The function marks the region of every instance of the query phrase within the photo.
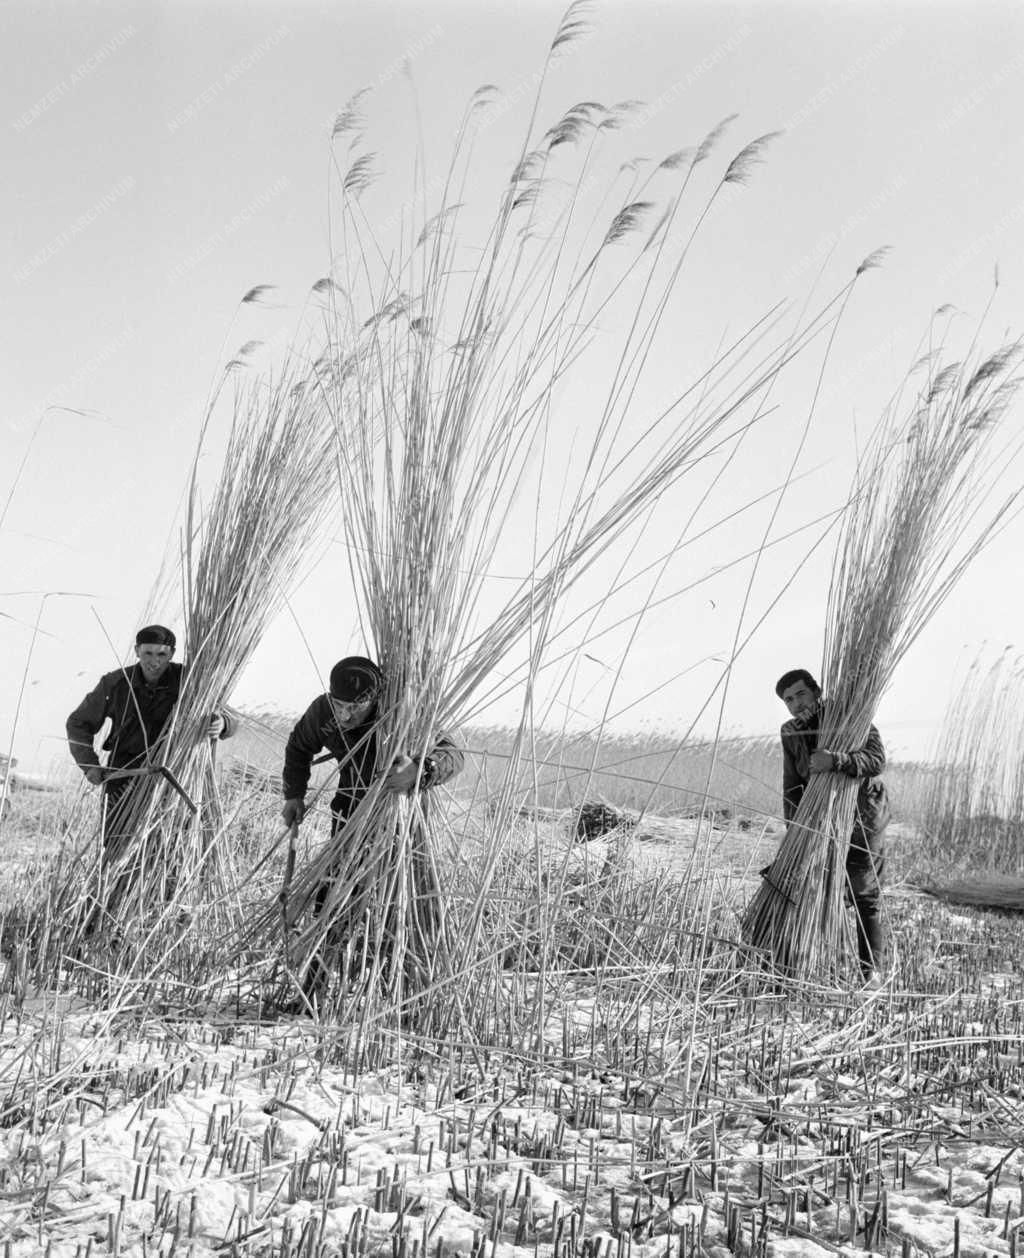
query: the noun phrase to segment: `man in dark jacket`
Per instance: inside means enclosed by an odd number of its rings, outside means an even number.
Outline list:
[[[331,671],[329,692],[316,697],[291,732],[285,750],[282,817],[288,826],[302,822],[312,762],[325,747],[339,763],[338,787],[331,803],[332,837],[337,835],[367,792],[377,772],[377,747],[376,734],[377,704],[383,678],[378,666],[364,657],[348,657],[338,662]],[[432,750],[418,762],[407,755],[397,758],[383,781],[384,789],[398,793],[429,789],[445,782],[463,769],[464,757],[447,736],[441,736]]]
[[[123,836],[124,823],[131,810],[131,786],[140,779],[123,775],[161,762],[161,744],[181,687],[184,665],[171,662],[176,643],[174,634],[162,625],[149,625],[137,631],[134,665],[105,674],[67,719],[66,728],[70,751],[89,782],[103,788],[105,808],[104,821],[104,846],[109,849]],[[218,711],[211,716],[207,733],[211,739],[231,737],[237,725],[228,712]],[[101,765],[94,744],[95,737],[109,719],[110,728],[101,749],[109,754],[106,765]]]
[[[884,783],[880,776],[886,765],[885,751],[877,729],[872,724],[864,746],[846,753],[818,748],[822,703],[820,687],[814,677],[802,668],[785,673],[776,684],[776,691],[792,716],[781,728],[783,759],[783,804],[785,821],[792,821],[812,773],[835,773],[859,780],[855,818],[846,860],[847,898],[855,908],[859,962],[865,980],[875,985],[883,962],[885,938],[880,912],[881,884],[885,864],[884,833],[890,814]]]
[[[331,670],[328,693],[317,696],[293,728],[286,744],[283,777],[284,804],[281,816],[288,826],[300,824],[305,814],[305,800],[313,759],[325,748],[337,760],[339,772],[337,787],[331,803],[331,837],[337,837],[367,793],[378,772],[377,706],[384,679],[379,667],[368,659],[354,656],[341,659]],[[406,755],[398,756],[382,780],[383,790],[396,793],[429,790],[449,780],[463,768],[464,756],[447,735],[440,735],[430,752],[416,759]],[[318,960],[308,970],[303,986],[306,997],[311,999],[323,992],[329,975]],[[330,889],[330,882],[324,882],[314,898],[314,913],[320,914]],[[290,1007],[299,1012],[303,1002],[294,1002]]]

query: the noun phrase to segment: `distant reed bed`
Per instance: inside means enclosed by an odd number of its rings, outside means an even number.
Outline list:
[[[531,752],[521,754],[517,795],[522,805],[567,810],[587,799],[604,802],[621,809],[670,817],[691,816],[703,808],[758,820],[780,820],[782,762],[778,736],[727,736],[716,741],[697,738],[685,740],[663,731],[573,732],[541,729],[534,733]],[[285,739],[295,718],[277,711],[246,712],[239,735],[225,748],[224,763],[236,776],[248,775],[249,791],[255,801],[260,786],[275,795],[259,805],[269,809],[277,800]],[[519,735],[513,727],[471,725],[458,730],[460,743],[467,751],[466,769],[448,788],[458,799],[486,798],[502,780]],[[892,803],[894,821],[911,829],[922,823],[927,795],[932,790],[937,768],[924,762],[889,762],[885,775]],[[332,765],[321,766],[318,780],[330,781]]]
[[[921,825],[934,861],[956,875],[1024,874],[1024,659],[1008,646],[994,661],[985,650],[976,657],[948,704],[935,750],[936,770],[930,778]]]

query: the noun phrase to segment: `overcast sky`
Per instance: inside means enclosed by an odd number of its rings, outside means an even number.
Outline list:
[[[0,240],[2,416],[0,420],[0,750],[8,750],[20,697],[14,752],[33,768],[62,756],[63,718],[86,690],[125,654],[170,540],[210,384],[237,346],[254,338],[278,344],[301,322],[311,286],[328,270],[329,135],[334,115],[357,88],[372,86],[365,113],[383,177],[365,203],[369,222],[386,243],[444,172],[457,122],[471,93],[484,82],[497,86],[474,177],[482,187],[514,163],[562,4],[505,2],[147,3],[7,3],[0,94],[0,143],[7,228]],[[808,474],[788,501],[778,531],[811,522],[843,501],[856,449],[911,362],[936,306],[954,303],[953,346],[964,350],[1000,276],[982,339],[993,346],[1024,331],[1024,12],[1017,3],[651,3],[617,0],[594,7],[591,29],[552,72],[539,115],[544,128],[577,100],[643,100],[613,151],[656,159],[701,139],[724,115],[738,114],[716,157],[720,167],[752,137],[782,130],[747,187],[731,189],[702,235],[691,275],[670,311],[650,370],[649,399],[680,390],[714,346],[752,324],[773,303],[838,290],[867,253],[891,245],[884,267],[864,277],[836,338],[799,470]],[[989,549],[908,658],[877,718],[894,755],[925,755],[957,669],[983,647],[1017,642],[1023,519]],[[716,678],[733,641],[749,566],[669,602],[641,624],[613,705],[625,726],[685,730]],[[810,529],[760,570],[744,625],[768,614],[736,664],[723,716],[730,731],[768,734],[782,717],[771,684],[786,667],[820,664],[828,547],[784,586],[816,534]],[[337,656],[361,649],[340,547],[331,547],[267,638],[235,701],[299,711]],[[712,518],[750,501],[779,481],[796,451],[820,354],[786,390],[723,484]],[[674,589],[761,540],[767,507],[680,558],[664,589]],[[601,714],[601,680],[625,642],[611,635],[571,699],[581,721]],[[238,308],[240,296],[255,284],[277,285],[272,302]],[[418,186],[413,173],[419,131],[427,164]],[[683,501],[662,505],[664,522],[686,511]]]

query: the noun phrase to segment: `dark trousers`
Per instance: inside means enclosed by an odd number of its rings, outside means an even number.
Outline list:
[[[116,779],[103,783],[104,800],[102,838],[103,846],[102,865],[105,870],[114,869],[117,877],[106,893],[108,906],[112,907],[136,881],[154,876],[152,853],[142,844],[132,847],[138,837],[136,806],[140,801],[140,790],[146,778],[136,777]],[[160,853],[160,869],[162,896],[166,900],[173,898],[178,876],[177,853],[172,850]]]
[[[134,781],[129,778],[105,782],[102,787],[102,850],[100,882],[95,895],[90,895],[90,905],[82,927],[82,935],[102,937],[111,924],[112,916],[131,878],[130,871],[122,870],[109,880],[109,869],[129,850],[132,834],[129,820],[132,810]]]
[[[132,779],[121,779],[107,782],[103,784],[103,843],[105,860],[115,856],[126,848],[131,836],[128,820],[132,811],[133,795],[133,787],[137,781]]]
[[[882,882],[885,863],[884,829],[869,832],[858,823],[854,828],[846,860],[847,889],[846,898],[854,906],[857,937],[858,958],[862,973],[865,977],[883,964],[886,940],[881,914]]]
[[[336,920],[326,933],[321,947],[329,957],[336,956],[350,939],[357,944],[361,941],[353,937],[358,929],[350,914],[346,914],[343,905],[335,908]],[[307,998],[322,996],[328,985],[332,967],[317,953],[311,960],[303,980],[302,987]],[[339,793],[332,798],[331,809],[332,820],[331,831],[332,843],[338,839],[358,801],[352,799],[351,793]],[[333,871],[327,874],[314,893],[312,907],[314,918],[319,918],[323,912],[337,873]],[[362,899],[361,887],[358,883],[353,890],[352,899],[357,902]]]

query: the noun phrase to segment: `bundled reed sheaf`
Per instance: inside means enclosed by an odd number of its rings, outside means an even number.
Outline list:
[[[324,297],[333,337],[318,367],[322,397],[335,419],[346,536],[366,647],[386,673],[379,725],[381,773],[401,754],[421,758],[438,738],[502,693],[520,691],[527,739],[539,668],[570,655],[591,630],[605,601],[639,575],[617,556],[597,601],[559,624],[567,598],[625,536],[634,539],[641,517],[706,459],[727,450],[759,419],[766,392],[779,373],[838,314],[854,280],[793,329],[777,308],[758,321],[658,412],[640,421],[634,398],[668,303],[702,224],[725,185],[745,183],[771,136],[757,138],[737,153],[690,212],[686,196],[725,130],[723,122],[698,145],[643,168],[627,164],[610,183],[604,205],[588,228],[575,198],[592,183],[602,145],[628,119],[630,107],[580,102],[537,138],[534,119],[482,239],[461,240],[474,187],[470,156],[494,89],[475,95],[463,122],[438,206],[425,223],[405,226],[397,254],[388,257],[367,227],[374,157],[363,151],[360,98],[339,117],[334,134],[348,142],[350,166],[340,174],[342,248],[316,291]],[[392,997],[421,992],[469,966],[489,946],[483,938],[485,888],[461,914],[458,933],[449,931],[430,828],[416,800],[385,795],[375,785],[341,835],[298,871],[289,888],[283,921],[292,976],[299,979],[318,956],[334,968],[344,947],[361,949],[358,965],[344,967]],[[627,315],[598,372],[582,449],[563,469],[544,463],[552,430],[569,422],[558,401],[610,312]],[[536,520],[531,571],[499,585],[488,578],[510,507],[553,477],[561,478],[561,509],[556,518]],[[580,6],[572,8],[557,31],[551,54],[579,35]],[[253,925],[254,940],[280,925],[276,903]],[[509,816],[510,786],[492,804],[492,817]],[[515,778],[523,741],[510,756],[507,784]],[[652,581],[664,557],[639,569]],[[321,912],[311,912],[327,884],[331,889]]]
[[[332,433],[319,395],[308,387],[307,369],[296,354],[269,378],[243,377],[238,385],[220,474],[205,504],[201,497],[199,463],[202,439],[193,467],[180,548],[180,596],[184,625],[179,651],[185,663],[179,698],[162,739],[149,758],[170,773],[143,775],[133,787],[121,827],[125,837],[118,847],[66,868],[56,899],[57,943],[64,952],[78,947],[83,934],[120,954],[110,963],[117,972],[133,964],[142,936],[130,927],[146,927],[151,949],[165,946],[158,925],[183,920],[201,907],[207,924],[231,907],[221,862],[224,830],[214,771],[216,744],[207,735],[211,714],[222,709],[283,597],[290,580],[315,542],[325,514],[336,503]],[[217,400],[215,396],[203,426],[205,435]]]
[[[944,880],[924,889],[928,894],[946,903],[1008,913],[1024,913],[1024,878],[1004,875],[955,880]]]
[[[969,564],[1005,518],[1018,494],[1001,499],[993,490],[1005,466],[1006,448],[997,448],[998,420],[1019,389],[1020,345],[1012,343],[984,359],[944,364],[935,350],[913,369],[885,415],[859,468],[851,502],[844,517],[828,596],[822,681],[826,701],[820,718],[819,747],[845,753],[863,746],[880,699],[902,657]],[[858,781],[838,774],[814,774],[769,871],[743,919],[744,938],[780,972],[797,978],[834,979],[843,973],[850,959],[844,911],[845,861],[854,821]],[[902,399],[907,389],[916,394],[905,420]]]
[[[1024,661],[1009,648],[986,668],[979,656],[946,710],[933,759],[937,767],[929,782],[923,827],[932,860],[951,872],[1012,875],[1024,873]]]

